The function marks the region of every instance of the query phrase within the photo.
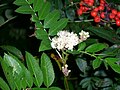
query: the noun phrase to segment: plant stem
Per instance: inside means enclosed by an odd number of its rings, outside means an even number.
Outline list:
[[[18,16],[13,16],[15,17],[12,17],[4,22],[4,23],[1,24],[0,27],[4,26],[3,25],[16,18]]]
[[[68,81],[66,76],[64,76],[64,82],[65,90],[69,90],[69,88]]]
[[[84,20],[78,21],[68,21],[70,22],[74,23],[73,22],[77,23],[82,22],[89,22],[94,20],[92,19],[88,20]]]
[[[95,55],[82,51],[79,52],[86,54],[95,58],[97,58]]]
[[[89,52],[81,51],[80,52],[88,55],[95,58],[99,58],[93,54],[87,53]],[[103,59],[99,57],[100,60],[104,60]]]
[[[55,60],[57,63],[60,70],[62,70],[62,68],[60,62],[57,60]]]
[[[68,60],[68,57],[70,55],[63,50],[62,51],[62,55],[63,65],[65,65],[67,60]]]

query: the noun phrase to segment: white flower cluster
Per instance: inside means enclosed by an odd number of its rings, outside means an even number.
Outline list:
[[[71,32],[71,33],[67,31],[61,31],[57,33],[57,37],[52,38],[52,40],[51,44],[52,48],[55,48],[59,50],[65,50],[63,49],[73,50],[73,47],[80,43],[81,42],[85,40],[89,37],[89,33],[82,30],[79,34],[80,35],[80,39],[79,36],[75,33]]]

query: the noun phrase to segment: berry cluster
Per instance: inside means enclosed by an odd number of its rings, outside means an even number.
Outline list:
[[[110,7],[108,3],[107,4],[105,0],[99,0],[99,4],[98,2],[95,2],[95,0],[82,0],[79,4],[79,9],[77,10],[77,14],[80,15],[82,15],[84,13],[90,13],[90,15],[94,18],[94,22],[98,23],[101,22],[107,23],[111,23],[115,22],[117,26],[120,26],[120,11],[117,11],[117,10]]]

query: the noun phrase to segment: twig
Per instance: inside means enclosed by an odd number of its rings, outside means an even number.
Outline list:
[[[2,24],[0,26],[1,27],[5,24],[12,20],[16,18],[18,16],[15,16],[7,20]]]

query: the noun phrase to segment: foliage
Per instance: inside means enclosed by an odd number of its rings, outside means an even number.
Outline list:
[[[2,11],[0,14],[1,21],[0,22],[0,26],[1,30],[0,39],[1,44],[0,45],[1,50],[0,63],[1,67],[0,84],[0,88],[3,90],[29,90],[27,89],[34,90],[107,90],[120,90],[120,76],[119,78],[120,70],[120,48],[119,50],[120,44],[120,28],[113,25],[111,26],[107,24],[103,25],[100,23],[96,23],[91,20],[91,17],[87,12],[80,16],[77,15],[76,12],[79,7],[80,0],[73,0],[75,1],[67,0],[64,1],[60,0],[13,0],[13,2],[10,1],[1,3],[0,8]],[[78,43],[78,45],[74,46],[73,50],[68,50],[67,47],[61,50],[62,49],[53,48],[51,44],[54,37],[59,36],[58,34],[61,30],[70,32],[73,34],[78,35],[80,39],[84,39]],[[108,4],[113,8],[119,10],[119,1],[117,0],[112,1],[106,0],[107,4]],[[90,37],[85,39],[80,36],[80,32],[83,30],[90,33]],[[19,22],[19,18],[26,22],[22,24],[22,28],[19,27],[19,25],[15,27],[16,24],[11,22]],[[9,6],[9,4],[14,6],[11,9]],[[25,21],[26,16],[30,20]],[[31,43],[30,41],[26,38],[31,38]],[[30,45],[30,48],[26,47]],[[26,23],[28,25],[23,25]],[[29,28],[29,31],[26,30]],[[111,4],[113,4],[114,8]],[[9,32],[5,30],[9,30]],[[37,44],[33,42],[39,43]],[[13,40],[13,42],[10,41]]]

